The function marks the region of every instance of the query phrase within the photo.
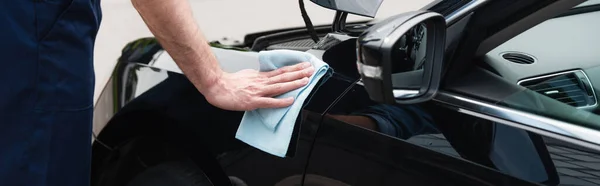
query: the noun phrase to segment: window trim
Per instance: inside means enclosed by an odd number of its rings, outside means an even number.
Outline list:
[[[565,17],[582,14],[596,12],[600,11],[600,3],[596,4],[588,5],[580,7],[575,7],[566,12],[559,15],[551,19]]]
[[[434,101],[457,111],[457,112],[488,120],[540,134],[549,137],[580,145],[592,149],[600,151],[600,131],[583,127],[578,125],[542,116],[537,115],[514,109],[491,104],[475,99],[444,91],[440,91],[434,99]]]
[[[454,23],[459,20],[463,17],[468,15],[475,10],[481,6],[482,6],[489,1],[487,0],[474,0],[453,12],[448,15],[446,19],[447,24],[450,25]]]

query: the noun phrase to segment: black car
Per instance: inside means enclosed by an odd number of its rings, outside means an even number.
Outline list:
[[[600,185],[600,110],[597,97],[600,85],[600,0],[437,0],[417,11],[403,13],[385,19],[345,23],[348,13],[372,17],[375,11],[360,8],[377,6],[380,2],[372,0],[375,6],[341,6],[345,3],[366,3],[372,1],[312,1],[337,11],[333,24],[313,26],[304,10],[305,27],[281,29],[246,35],[242,43],[232,45],[210,42],[216,55],[227,72],[256,67],[256,52],[282,49],[303,51],[315,55],[330,65],[334,73],[314,90],[297,119],[287,157],[281,158],[259,150],[236,139],[235,135],[244,112],[225,111],[211,106],[186,78],[154,38],[142,38],[126,45],[110,80],[101,94],[95,108],[95,128],[97,135],[93,143],[92,186],[145,185],[225,185],[273,186],[418,185]]]

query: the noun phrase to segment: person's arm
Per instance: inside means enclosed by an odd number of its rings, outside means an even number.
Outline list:
[[[258,72],[254,70],[245,70],[234,73],[223,72],[216,58],[193,17],[191,8],[188,0],[131,0],[134,6],[150,30],[162,46],[171,56],[186,76],[205,97],[212,104],[223,109],[232,110],[252,110],[257,108],[276,107],[285,107],[293,104],[293,98],[277,99],[271,97],[302,87],[308,83],[308,78],[315,70],[307,63],[286,67],[270,72]]]

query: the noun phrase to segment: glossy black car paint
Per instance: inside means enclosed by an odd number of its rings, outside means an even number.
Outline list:
[[[197,92],[194,87],[183,75],[154,68],[147,66],[142,63],[126,63],[119,63],[116,73],[121,74],[111,81],[115,85],[116,92],[130,92],[116,96],[119,104],[123,102],[124,107],[119,109],[98,137],[103,144],[111,147],[112,151],[101,145],[95,145],[94,150],[94,182],[98,181],[102,185],[123,185],[131,175],[136,173],[136,166],[120,157],[112,161],[109,156],[120,153],[125,154],[140,153],[125,147],[130,143],[150,144],[163,143],[170,148],[182,149],[187,154],[196,161],[211,179],[221,180],[218,185],[222,185],[226,178],[221,169],[229,175],[234,175],[253,185],[273,185],[277,182],[292,176],[301,176],[303,172],[308,153],[320,116],[334,99],[344,91],[352,82],[345,77],[334,76],[318,90],[325,94],[314,94],[304,109],[306,110],[298,120],[297,125],[301,131],[297,137],[297,148],[291,148],[289,154],[295,154],[293,158],[282,159],[269,155],[242,143],[234,138],[237,127],[241,119],[243,112],[224,111],[208,104],[202,95]],[[165,79],[156,81],[157,84],[139,96],[134,95],[137,90],[130,88],[135,86],[142,70],[155,76],[169,76]],[[152,161],[159,162],[171,158],[160,154],[161,148],[152,146],[145,155]],[[119,167],[130,167],[124,171],[131,171],[127,173],[120,172]],[[139,49],[144,50],[153,47],[151,43]],[[145,54],[133,60],[143,62]],[[116,182],[104,182],[100,180],[111,180]],[[114,164],[118,167],[106,167]],[[131,60],[130,56],[124,59]]]
[[[113,115],[93,146],[93,185],[124,185],[129,179],[149,166],[168,160],[191,158],[212,180],[214,185],[228,185],[227,175],[239,177],[250,185],[334,185],[425,185],[600,185],[600,165],[599,152],[580,145],[485,119],[460,113],[461,106],[452,104],[442,99],[420,105],[433,116],[435,125],[439,132],[407,137],[391,136],[375,129],[344,121],[331,116],[335,114],[346,114],[376,103],[370,100],[363,87],[355,83],[358,77],[354,64],[356,55],[339,55],[353,49],[354,40],[334,39],[328,45],[314,48],[329,50],[323,56],[323,60],[329,63],[337,72],[317,91],[312,93],[313,97],[299,117],[296,124],[299,136],[294,136],[296,148],[289,149],[294,156],[283,159],[272,156],[244,144],[234,138],[242,112],[224,111],[210,106],[183,75],[151,67],[152,57],[161,49],[154,39],[143,39],[132,43],[125,48],[108,86],[101,97],[113,102]],[[464,15],[460,19],[449,24],[446,55],[449,60],[446,73],[449,77],[444,90],[450,93],[468,93],[468,85],[461,84],[462,78],[476,77],[484,79],[499,78],[484,67],[474,66],[461,66],[469,63],[477,46],[470,46],[493,34],[499,28],[535,11],[553,1],[533,1],[495,1]],[[494,146],[494,141],[513,143],[499,135],[506,132],[522,140],[518,152]],[[540,162],[526,172],[505,167],[512,162],[520,162],[519,158]],[[153,83],[148,90],[135,89],[143,77],[166,77],[149,80]],[[498,149],[505,150],[511,155],[503,162],[493,158]],[[503,14],[500,7],[512,7],[511,12]],[[487,30],[480,34],[474,30]],[[451,95],[443,92],[441,97]],[[485,22],[486,17],[494,21]]]

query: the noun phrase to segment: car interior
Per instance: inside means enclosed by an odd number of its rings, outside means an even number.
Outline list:
[[[600,86],[599,82],[592,81],[598,79],[599,68],[600,64],[598,60],[600,56],[595,46],[600,40],[595,36],[600,30],[600,25],[591,23],[600,18],[600,11],[590,11],[592,12],[564,14],[544,22],[507,41],[486,54],[483,59],[495,72],[507,80],[525,87],[574,107],[598,113],[596,87]],[[577,6],[570,11],[573,12],[585,8],[599,7],[600,1],[591,0]]]

